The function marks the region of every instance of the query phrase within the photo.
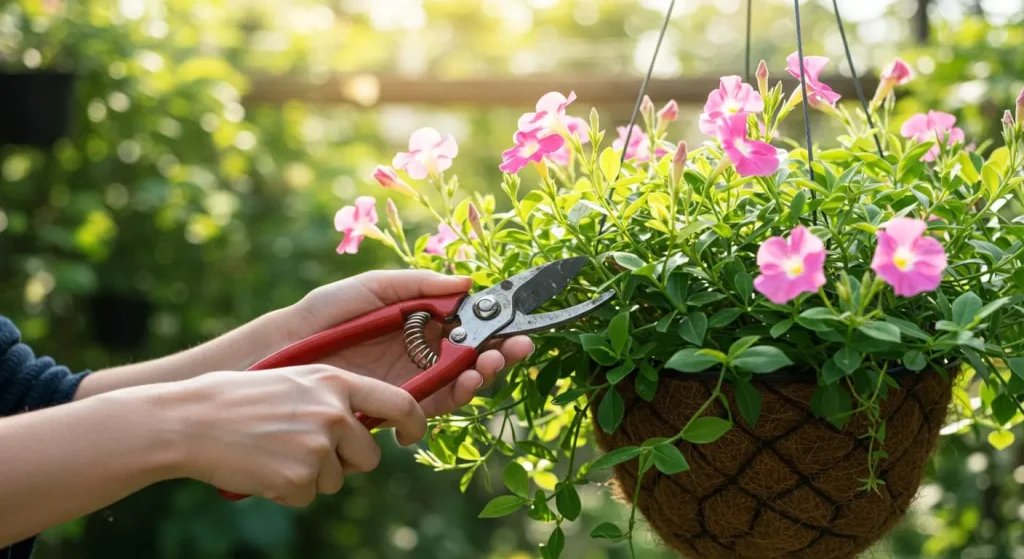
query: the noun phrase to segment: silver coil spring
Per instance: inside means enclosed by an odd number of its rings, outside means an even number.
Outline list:
[[[431,320],[431,314],[427,312],[417,312],[410,314],[405,323],[403,331],[403,341],[406,352],[415,365],[421,369],[426,369],[434,365],[438,358],[438,354],[431,348],[426,339],[426,326]]]

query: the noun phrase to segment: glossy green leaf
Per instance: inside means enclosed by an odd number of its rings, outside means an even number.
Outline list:
[[[762,407],[762,394],[747,381],[737,381],[735,385],[736,402],[742,416],[746,421],[748,425],[752,427],[756,426]]]
[[[756,373],[770,373],[793,364],[783,351],[773,346],[754,346],[745,350],[737,357],[732,360],[732,365],[739,369]]]
[[[953,303],[952,308],[953,315],[951,320],[959,326],[963,327],[968,325],[980,311],[983,305],[982,301],[979,296],[972,292],[966,292],[958,297]]]
[[[526,470],[518,462],[512,461],[506,467],[503,472],[502,477],[505,486],[514,494],[523,497],[524,499],[529,497],[529,479]]]
[[[675,370],[692,373],[706,370],[720,363],[720,360],[714,356],[702,352],[695,348],[687,348],[677,352],[666,362],[666,367]]]
[[[621,528],[615,524],[608,522],[603,522],[594,528],[591,532],[591,537],[597,539],[605,539],[618,540],[624,538],[625,535]]]
[[[518,510],[528,502],[527,500],[515,495],[502,495],[490,501],[479,515],[479,518],[496,518],[506,516]]]
[[[705,416],[696,418],[685,427],[682,435],[683,439],[695,444],[707,444],[715,441],[727,432],[732,426],[730,422],[722,418]]]
[[[849,346],[844,346],[832,357],[837,366],[848,374],[852,373],[859,368],[863,360],[863,355]]]
[[[708,324],[708,320],[705,314],[698,312],[688,313],[681,322],[678,329],[679,335],[685,340],[695,345],[702,345]]]
[[[611,346],[616,355],[620,355],[628,342],[630,318],[628,311],[624,311],[613,318],[610,322],[608,328],[608,337],[611,343]]]
[[[606,469],[637,457],[641,451],[641,447],[630,446],[628,447],[622,447],[605,454],[600,457],[592,463],[591,469],[594,470]]]
[[[611,434],[617,429],[623,417],[625,409],[624,402],[617,390],[613,387],[606,392],[600,404],[598,411],[598,422],[603,430],[607,433]]]
[[[896,326],[886,322],[870,321],[858,326],[858,330],[871,337],[878,340],[896,343],[901,342],[901,338],[900,329]]]
[[[561,482],[556,486],[556,506],[560,514],[570,521],[574,521],[579,515],[581,511],[581,502],[575,486],[571,483]]]
[[[673,475],[688,470],[689,466],[685,458],[675,445],[667,443],[663,443],[653,447],[653,458],[655,466],[658,470],[667,475]]]
[[[634,370],[636,365],[631,361],[627,361],[606,372],[606,376],[609,382],[614,385],[620,382]]]

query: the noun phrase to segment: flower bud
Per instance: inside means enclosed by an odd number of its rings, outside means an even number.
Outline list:
[[[468,220],[474,233],[478,239],[483,239],[484,237],[482,224],[480,220],[480,213],[471,201],[468,206]]]
[[[386,204],[386,213],[389,224],[393,229],[401,231],[402,227],[402,223],[399,216],[397,208],[393,200],[389,198]]]
[[[763,99],[767,97],[769,72],[765,61],[762,59],[759,63],[756,72],[756,78],[760,95]]]
[[[912,72],[908,64],[899,58],[897,58],[883,69],[880,81],[870,105],[876,107],[883,102],[896,85],[903,85],[910,81],[912,77]]]
[[[1002,121],[1004,125],[1012,127],[1015,121],[1013,115],[1009,110],[1005,110]]]
[[[680,141],[673,155],[671,165],[671,178],[674,185],[682,178],[688,152],[688,147],[686,141]]]
[[[677,120],[679,115],[679,107],[675,100],[670,100],[657,114],[659,122],[672,122]]]
[[[1024,90],[1023,88],[1016,101],[1016,121],[1018,124],[1024,122]]]
[[[382,187],[394,190],[409,196],[416,197],[416,192],[407,184],[398,177],[394,169],[390,167],[378,165],[373,172],[372,176]]]
[[[652,101],[648,95],[644,95],[641,104],[640,108],[641,112],[646,113],[653,110],[654,106]]]

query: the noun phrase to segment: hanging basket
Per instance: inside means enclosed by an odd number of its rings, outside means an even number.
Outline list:
[[[887,431],[883,450],[889,455],[879,463],[876,477],[885,482],[877,492],[863,490],[863,480],[869,478],[867,419],[856,413],[842,430],[812,414],[809,406],[817,381],[778,377],[753,382],[763,399],[760,417],[752,429],[735,406],[735,396],[727,382],[722,388],[732,407],[735,426],[713,444],[696,445],[680,440],[679,447],[691,469],[668,477],[652,467],[643,477],[638,507],[663,542],[688,559],[762,559],[783,558],[842,559],[855,557],[881,538],[900,520],[916,493],[951,400],[951,383],[946,374],[920,373],[898,377],[899,387],[879,402]],[[713,380],[693,380],[667,370],[652,402],[641,399],[627,381],[618,385],[626,410],[621,426],[610,436],[594,423],[598,445],[606,452],[627,446],[638,446],[650,438],[675,436],[709,397],[716,384]],[[614,485],[619,498],[631,504],[636,485],[638,458],[614,467]],[[717,402],[704,413],[727,417],[721,403]],[[603,393],[595,395],[591,409],[597,410]]]
[[[6,144],[37,147],[47,149],[67,135],[71,113],[74,90],[74,73],[52,70],[0,72],[0,145]]]

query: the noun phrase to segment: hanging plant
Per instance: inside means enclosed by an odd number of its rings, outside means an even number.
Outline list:
[[[379,167],[374,177],[385,187],[417,200],[438,219],[438,233],[409,241],[393,203],[387,202],[387,228],[378,228],[374,198],[364,197],[339,212],[335,226],[345,234],[339,252],[355,252],[365,236],[395,249],[410,266],[470,275],[483,288],[544,261],[585,254],[593,263],[557,305],[574,305],[610,288],[618,293],[614,303],[570,329],[537,334],[538,350],[495,396],[472,401],[470,414],[438,419],[419,461],[439,469],[464,469],[463,488],[496,451],[515,458],[502,475],[510,494],[495,498],[482,514],[496,517],[526,507],[531,518],[555,523],[543,555],[556,558],[565,544],[561,524],[580,516],[578,489],[611,467],[615,491],[633,508],[627,524],[595,526],[593,537],[633,541],[638,509],[665,543],[686,557],[851,557],[870,546],[898,521],[914,496],[955,394],[963,417],[952,429],[986,426],[996,447],[1013,441],[1008,428],[1023,421],[1024,361],[1021,357],[1024,226],[999,210],[1010,198],[1021,197],[1023,99],[1004,119],[1005,147],[968,147],[952,115],[931,111],[902,122],[899,136],[888,133],[894,87],[909,80],[909,71],[899,60],[887,69],[868,112],[847,110],[820,76],[827,58],[792,54],[786,71],[803,82],[787,97],[780,83],[771,88],[763,61],[757,72],[757,89],[730,75],[709,96],[698,127],[712,139],[693,149],[664,142],[667,125],[679,116],[674,101],[659,111],[646,99],[641,108],[644,126],[623,127],[609,148],[595,110],[588,122],[566,114],[576,95],[547,94],[520,120],[514,146],[501,155],[508,210],[498,212],[493,197],[476,195],[460,200],[458,182],[445,174],[458,152],[455,140],[430,129],[418,130],[392,164],[418,184],[412,186],[391,167]],[[813,153],[777,136],[780,125],[805,100],[846,127],[833,149]],[[540,175],[539,187],[523,193],[519,173],[531,164]],[[581,449],[592,439],[607,453],[589,463]]]

